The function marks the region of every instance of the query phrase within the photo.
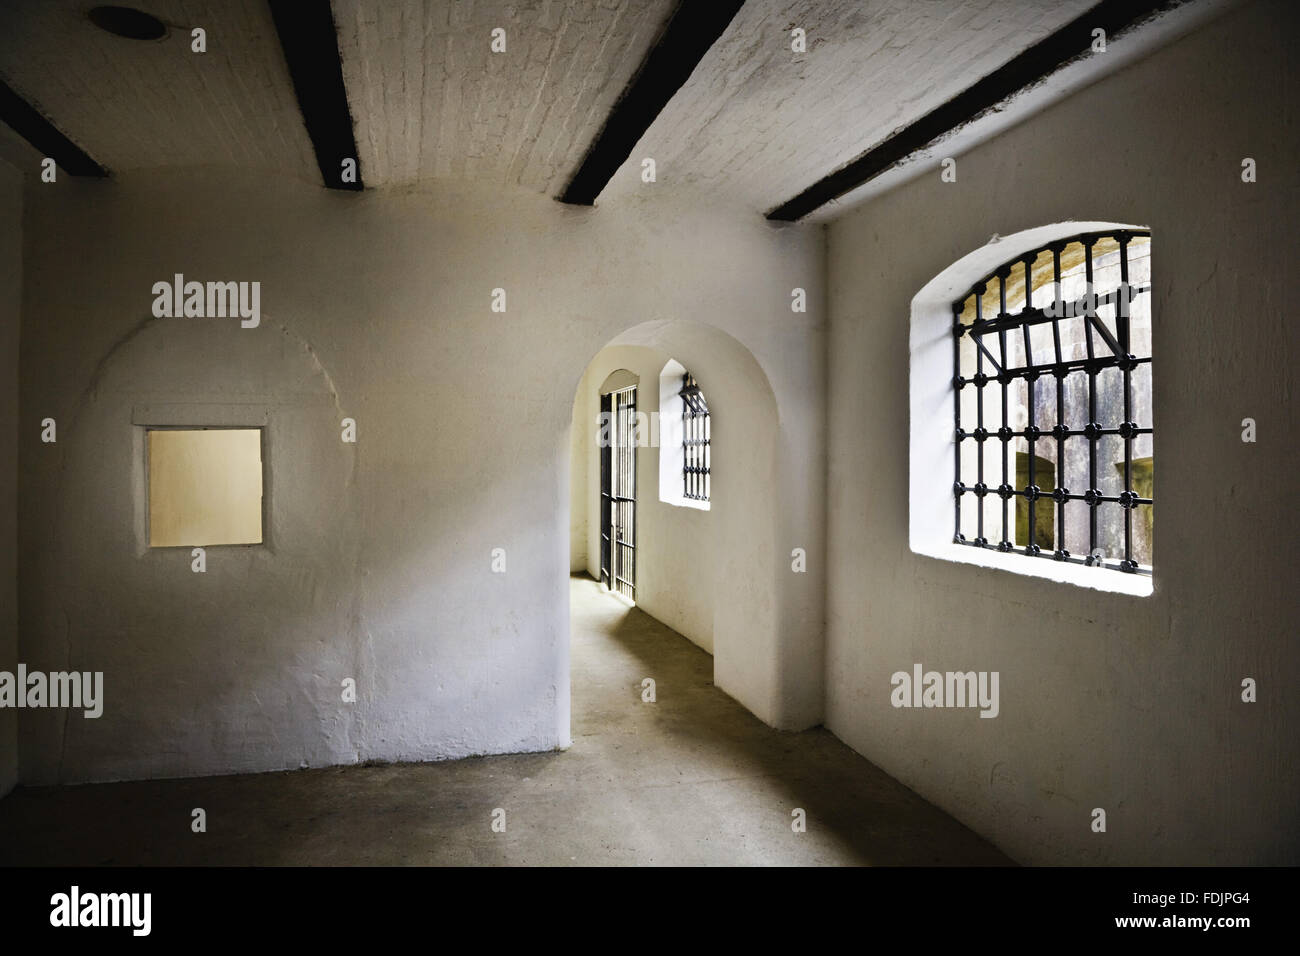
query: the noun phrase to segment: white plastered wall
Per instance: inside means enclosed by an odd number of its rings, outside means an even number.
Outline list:
[[[819,227],[775,227],[754,216],[661,197],[574,210],[532,193],[438,181],[420,189],[338,194],[286,180],[201,170],[121,174],[106,182],[63,181],[29,193],[22,392],[24,415],[59,419],[59,443],[41,446],[34,430],[23,431],[20,538],[24,556],[22,655],[31,668],[104,670],[105,715],[96,722],[49,711],[23,715],[20,775],[29,783],[177,776],[557,748],[568,745],[568,601],[570,468],[575,389],[592,357],[625,330],[702,317],[753,362],[775,395],[767,416],[783,455],[814,463],[822,456],[824,238]],[[756,478],[783,507],[757,553],[734,552],[726,572],[760,598],[758,619],[742,606],[725,629],[743,662],[723,686],[763,719],[780,726],[808,725],[821,719],[823,570],[776,575],[791,538],[821,553],[820,475],[777,468]],[[188,555],[139,550],[141,426],[191,409],[266,427],[267,545],[209,549],[205,574],[191,573]],[[151,285],[179,272],[196,281],[261,281],[261,326],[242,330],[237,320],[151,318]],[[790,288],[810,289],[809,313],[790,313]],[[339,440],[343,417],[357,420],[356,445]],[[490,310],[494,288],[507,291],[507,312]],[[354,678],[359,700],[342,701],[340,685]],[[506,573],[492,572],[494,548],[505,550]],[[712,347],[704,335],[686,349]]]
[[[1296,606],[1285,579],[1300,560],[1294,490],[1297,456],[1290,432],[1295,413],[1292,249],[1298,209],[1293,160],[1300,152],[1293,109],[1295,8],[1283,2],[1255,2],[957,158],[957,182],[942,183],[938,167],[834,222],[830,227],[828,727],[870,760],[1026,863],[1203,864],[1300,862],[1300,773],[1293,758],[1300,715],[1293,688],[1300,676],[1294,645]],[[914,554],[909,544],[909,324],[914,299],[937,275],[991,239],[1070,219],[1148,224],[1153,234],[1153,319],[1156,504],[1155,592],[1150,598],[1112,593]],[[972,710],[894,709],[889,676],[918,662],[933,670],[1000,671],[1001,714],[987,721]],[[1253,705],[1239,699],[1245,676],[1270,689]],[[1258,420],[1259,442],[1242,444],[1240,421]],[[1258,183],[1242,183],[1241,162],[1258,161]],[[1107,833],[1092,832],[1092,809],[1107,809]]]

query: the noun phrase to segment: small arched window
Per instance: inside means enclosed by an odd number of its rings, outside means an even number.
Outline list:
[[[1149,575],[1153,560],[1153,493],[1150,271],[1151,234],[1133,229],[1065,238],[1020,256],[984,277],[953,303],[954,543]]]
[[[659,427],[660,449],[659,498],[665,503],[702,510],[710,510],[711,488],[711,422],[709,408],[703,392],[695,376],[675,360],[669,360],[660,373]]]
[[[708,406],[700,387],[691,373],[687,371],[683,374],[679,394],[682,400],[683,432],[683,497],[690,500],[708,502],[710,498],[710,420]]]

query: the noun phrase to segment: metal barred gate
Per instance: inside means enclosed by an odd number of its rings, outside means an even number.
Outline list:
[[[636,390],[635,386],[601,396],[601,583],[635,601],[635,554]]]

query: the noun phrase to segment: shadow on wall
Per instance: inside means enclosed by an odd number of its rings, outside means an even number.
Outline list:
[[[310,770],[242,777],[19,790],[0,816],[0,865],[85,865],[88,861],[120,865],[511,865],[523,858],[540,865],[604,865],[664,859],[671,863],[925,865],[1006,865],[1008,858],[818,728],[793,737],[771,732],[739,705],[708,686],[712,663],[705,652],[678,644],[664,627],[636,608],[600,611],[596,639],[618,649],[618,665],[661,675],[661,705],[654,710],[628,701],[632,688],[590,679],[580,680],[579,755],[531,754],[448,762]],[[512,840],[502,841],[486,831],[476,793],[500,794],[502,775],[513,781],[507,807],[530,803],[546,807]],[[200,805],[214,818],[245,820],[241,827],[214,827],[203,840],[157,839],[158,814]],[[668,767],[672,776],[718,765],[732,769],[725,786],[694,785],[687,815],[654,784]],[[615,751],[636,760],[641,786],[600,782],[591,775]],[[113,827],[37,826],[34,821],[99,819],[106,805],[113,807]],[[556,841],[554,823],[584,817],[580,836]],[[619,812],[589,815],[592,796],[626,803]],[[584,577],[572,579],[576,593],[596,594],[596,584]],[[794,807],[805,812],[807,832],[793,835]],[[391,840],[395,828],[413,834],[411,839]],[[632,833],[625,827],[630,812],[637,817]],[[584,785],[554,788],[567,779]],[[589,667],[600,655],[586,654]]]
[[[513,567],[541,567],[528,556],[549,544],[554,510],[532,508],[503,535],[501,501],[527,502],[536,471],[511,470],[524,428],[487,447],[488,463],[466,470],[466,444],[482,451],[483,415],[496,415],[500,404],[465,401],[454,386],[430,385],[418,401],[376,389],[344,401],[314,345],[296,329],[313,327],[303,314],[264,315],[257,331],[181,318],[142,320],[100,360],[90,383],[58,422],[58,440],[38,462],[38,487],[24,520],[41,543],[25,567],[23,659],[32,670],[103,672],[106,703],[103,718],[89,721],[54,708],[24,711],[20,740],[22,782],[31,785],[241,773],[384,760],[424,760],[550,749],[566,741],[569,700],[551,676],[559,664],[558,633],[526,610],[542,606],[541,573],[494,574],[464,557],[480,537],[510,545]],[[259,545],[208,546],[204,572],[195,574],[189,547],[149,548],[146,536],[145,430],[150,426],[263,428],[264,534]],[[463,428],[432,427],[431,408]],[[350,442],[340,425],[351,419],[360,437]],[[552,604],[557,622],[567,613],[567,597]]]

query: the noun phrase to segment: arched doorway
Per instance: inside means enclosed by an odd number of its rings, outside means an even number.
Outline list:
[[[775,395],[764,371],[743,343],[713,326],[683,321],[645,322],[621,333],[593,353],[573,389],[574,413],[568,448],[570,494],[570,567],[599,576],[599,539],[590,516],[599,514],[596,456],[601,388],[619,368],[636,375],[641,383],[656,381],[668,358],[681,363],[706,391],[713,419],[710,510],[693,510],[691,518],[707,521],[707,539],[686,536],[656,518],[656,509],[672,507],[659,499],[659,449],[654,447],[657,389],[640,388],[636,409],[651,434],[638,449],[637,605],[713,653],[714,683],[770,725],[790,726],[791,715],[819,707],[798,698],[807,685],[793,680],[784,662],[797,653],[800,636],[781,626],[783,604],[792,576],[778,531],[782,497],[782,472],[778,458],[780,420]],[[700,620],[707,613],[707,635]]]

